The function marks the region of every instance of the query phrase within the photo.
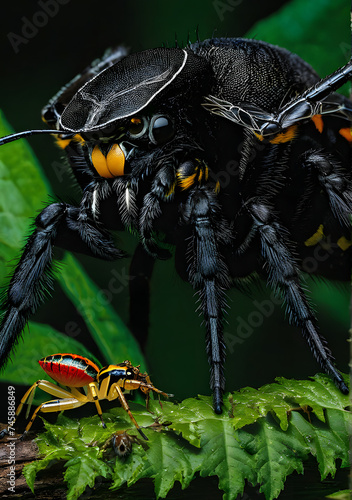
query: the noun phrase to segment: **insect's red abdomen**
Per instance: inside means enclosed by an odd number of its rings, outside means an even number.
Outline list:
[[[94,363],[88,359],[79,355],[66,353],[64,354],[58,353],[46,357],[39,360],[39,364],[50,377],[57,382],[63,385],[71,387],[83,387],[96,379],[96,376],[99,371],[99,367]]]

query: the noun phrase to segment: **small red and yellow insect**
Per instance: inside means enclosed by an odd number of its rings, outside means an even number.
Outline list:
[[[146,396],[146,403],[148,407],[149,393],[153,391],[167,397],[172,395],[163,392],[153,386],[147,373],[140,373],[139,366],[134,366],[127,360],[119,364],[107,366],[101,369],[92,361],[79,355],[66,353],[51,355],[39,360],[39,364],[50,377],[58,383],[67,387],[67,390],[46,380],[39,380],[30,387],[23,397],[16,411],[13,426],[25,403],[28,402],[30,408],[37,387],[58,398],[44,403],[37,407],[27,425],[22,437],[23,438],[29,430],[39,412],[55,412],[79,407],[89,402],[95,403],[98,414],[102,422],[103,427],[106,427],[103,418],[99,400],[106,399],[110,401],[118,399],[143,438],[148,440],[133,416],[123,393],[124,390],[133,390],[140,389]],[[4,436],[5,432],[0,432],[0,438]]]

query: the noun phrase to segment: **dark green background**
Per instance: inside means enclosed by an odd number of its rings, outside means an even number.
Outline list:
[[[59,7],[58,13],[25,44],[21,44],[16,55],[7,37],[11,32],[22,36],[23,25],[34,18],[42,8],[38,2],[9,2],[1,18],[1,54],[0,106],[16,131],[41,127],[40,110],[57,91],[91,61],[102,55],[107,47],[124,44],[134,52],[164,44],[173,46],[176,33],[179,43],[186,43],[188,34],[193,41],[198,26],[200,38],[215,36],[242,36],[256,23],[287,3],[270,0],[236,2],[232,0],[217,2],[200,0],[169,2],[160,0],[156,1],[75,2],[71,1]],[[147,352],[149,371],[155,384],[166,391],[175,393],[178,399],[199,393],[208,394],[208,370],[201,319],[196,311],[194,292],[188,284],[181,282],[170,262],[157,262],[152,285],[151,331]],[[258,386],[271,381],[277,376],[306,377],[319,370],[298,330],[289,326],[282,308],[276,306],[274,312],[242,342],[228,348],[226,371],[227,375],[227,389],[232,390],[247,385]],[[345,61],[349,40],[349,5],[347,1],[345,11],[336,18],[326,15],[324,19],[314,18],[316,1],[306,0],[304,12],[300,10],[278,30],[252,32],[258,37],[274,43],[283,44],[319,66],[319,71],[327,73]],[[320,289],[317,284],[310,283],[310,288],[314,290],[321,329],[335,353],[340,369],[347,371],[348,357],[347,333],[349,322],[349,285],[328,285]],[[33,319],[51,324],[63,332],[69,320],[77,323],[78,340],[87,344],[99,358],[98,347],[88,338],[84,324],[57,285],[53,297]],[[66,175],[59,181],[52,167],[53,162],[60,161],[60,152],[54,147],[51,137],[33,137],[30,142],[49,177],[54,194],[67,201],[80,199],[77,190],[71,187],[70,175]],[[231,336],[236,335],[239,321],[248,323],[259,308],[253,301],[269,300],[270,290],[254,287],[251,297],[234,291],[229,294],[230,313],[224,330]],[[127,266],[126,261],[107,265],[84,256],[81,261],[100,287],[107,289],[112,269],[122,272]],[[113,304],[119,314],[127,321],[128,293],[113,295]],[[121,246],[132,251],[135,241],[131,236],[121,235]],[[312,21],[312,28],[308,30],[301,27]],[[346,15],[346,20],[341,30],[340,19]],[[222,8],[226,10],[219,16],[216,6]],[[121,361],[116,345],[116,362]],[[333,6],[335,1],[318,2]],[[321,44],[330,45],[330,49],[322,48]]]

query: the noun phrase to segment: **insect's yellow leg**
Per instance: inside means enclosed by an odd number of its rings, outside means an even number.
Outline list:
[[[71,397],[72,393],[71,392],[67,390],[62,388],[55,384],[45,380],[39,380],[26,392],[21,401],[22,405],[29,396],[32,389],[37,387],[44,391],[45,392],[53,396],[55,396],[63,398]]]
[[[48,401],[43,403],[37,407],[32,416],[26,427],[21,439],[25,438],[24,437],[30,429],[36,417],[39,412],[45,413],[50,412],[58,412],[70,409],[76,408],[85,404],[88,402],[87,397],[85,401],[78,401],[75,397],[68,398]],[[67,390],[66,393],[70,394]]]
[[[30,411],[33,401],[35,393],[35,391],[37,387],[37,384],[35,387],[28,397],[27,402],[27,407],[26,411],[25,418],[28,419]]]
[[[120,401],[122,406],[128,414],[131,420],[137,429],[138,431],[145,440],[148,440],[147,436],[145,435],[139,426],[137,422],[133,416],[128,404],[126,400],[120,387],[116,384],[115,383],[114,387],[117,393],[117,395]]]
[[[80,401],[84,401],[86,403],[90,401],[90,398],[83,393],[78,389],[74,387],[71,387],[70,390],[71,396],[73,395],[76,399]]]
[[[21,412],[24,405],[29,399],[30,403],[28,411],[27,409],[26,418],[27,418],[34,395],[36,388],[38,387],[45,392],[49,393],[51,395],[61,397],[68,397],[72,396],[71,393],[52,383],[45,380],[39,380],[33,384],[26,392],[22,398],[19,404],[15,413],[15,417],[11,425],[14,426],[18,416]],[[1,438],[6,434],[3,431]]]
[[[102,410],[99,401],[100,396],[98,388],[96,382],[93,382],[88,385],[88,398],[89,400],[94,402],[97,410],[97,412],[101,420],[103,428],[106,428],[106,425],[103,419],[102,414]]]
[[[35,411],[36,412],[40,411],[44,413],[53,412],[60,412],[66,410],[80,407],[87,403],[88,399],[86,397],[85,401],[78,401],[74,396],[69,398],[62,399],[56,400],[52,400],[41,404]]]
[[[136,380],[126,380],[124,384],[124,388],[127,390],[133,390],[138,389],[138,388],[142,390],[142,392],[146,393],[150,391],[153,391],[166,397],[171,397],[174,395],[168,394],[158,389],[151,384],[148,384],[142,381]]]
[[[22,410],[23,406],[29,398],[30,401],[32,401],[35,391],[41,381],[38,381],[32,385],[26,392],[22,398],[19,404],[15,413],[15,419],[13,423],[13,425],[14,425],[17,418]],[[26,413],[26,417],[28,416]]]

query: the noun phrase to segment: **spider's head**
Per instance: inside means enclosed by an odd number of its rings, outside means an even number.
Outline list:
[[[83,146],[85,158],[98,175],[105,178],[113,178],[131,173],[135,163],[142,158],[151,161],[167,156],[171,151],[180,150],[187,137],[186,130],[191,127],[187,122],[188,114],[187,110],[197,99],[201,99],[202,90],[207,84],[206,79],[202,78],[208,64],[201,58],[189,51],[177,48],[160,48],[131,55],[122,59],[93,77],[74,93],[67,104],[67,90],[64,94],[65,100],[61,97],[51,102],[43,111],[43,117],[47,124],[65,132],[57,142],[65,149],[72,140],[74,145],[77,141]]]

